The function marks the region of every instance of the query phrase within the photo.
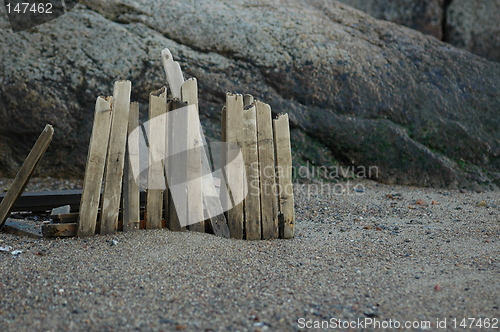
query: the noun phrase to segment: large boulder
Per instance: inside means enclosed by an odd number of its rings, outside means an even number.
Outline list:
[[[338,1],[363,11],[376,18],[391,21],[433,36],[439,39],[443,39],[443,20],[445,19],[444,12],[444,0],[354,0],[338,0]]]
[[[210,137],[218,138],[220,114],[226,91],[251,93],[272,105],[274,112],[289,112],[291,120],[295,164],[355,166],[359,169],[378,166],[378,180],[383,182],[442,187],[500,184],[500,99],[499,94],[500,64],[490,62],[410,29],[376,19],[344,5],[324,0],[299,0],[223,1],[209,0],[140,2],[131,0],[113,1],[88,0],[59,19],[27,31],[11,33],[5,20],[0,23],[1,47],[0,80],[0,170],[5,175],[13,175],[44,124],[48,122],[55,125],[56,136],[39,172],[46,175],[82,176],[96,97],[111,94],[113,80],[130,79],[133,83],[133,99],[141,102],[144,117],[149,92],[165,84],[159,55],[162,48],[169,47],[188,76],[197,76],[200,87],[202,121]]]
[[[463,48],[490,60],[500,62],[500,0],[453,0],[446,10],[446,18],[447,16],[444,40],[458,47]]]

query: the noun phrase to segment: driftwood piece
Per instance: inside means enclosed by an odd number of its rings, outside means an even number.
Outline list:
[[[80,217],[78,221],[77,236],[82,237],[93,236],[95,233],[97,218],[101,195],[102,180],[104,175],[105,163],[107,154],[112,114],[111,105],[112,101],[112,97],[98,97],[96,102],[94,119],[88,154],[83,186],[81,201],[79,209],[80,213]]]
[[[50,125],[46,125],[46,126],[37,140],[20,169],[15,178],[6,195],[2,200],[0,204],[0,230],[3,226],[17,200],[22,194],[28,182],[36,167],[49,145],[52,139],[54,131],[53,127]]]
[[[112,234],[116,232],[118,225],[118,220],[121,197],[125,155],[128,124],[130,105],[131,81],[119,81],[114,83],[113,104],[113,113],[106,166],[102,204],[102,209],[100,234]]]
[[[276,172],[277,190],[279,205],[279,236],[286,239],[294,237],[295,216],[294,211],[294,202],[292,178],[292,160],[290,139],[289,120],[287,114],[280,114],[278,118],[273,120],[274,140],[275,145],[276,167]]]

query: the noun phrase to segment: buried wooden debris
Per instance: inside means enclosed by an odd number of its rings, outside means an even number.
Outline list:
[[[50,125],[46,125],[46,126],[28,155],[22,166],[16,176],[10,188],[0,204],[0,228],[1,230],[12,209],[17,200],[22,194],[28,182],[36,167],[49,145],[52,139],[54,131],[53,127]]]
[[[40,228],[28,223],[23,220],[19,220],[10,218],[8,218],[5,223],[3,230],[4,232],[16,235],[25,236],[36,238],[41,238],[42,234]]]

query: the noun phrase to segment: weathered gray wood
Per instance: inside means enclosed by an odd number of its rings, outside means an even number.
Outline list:
[[[248,193],[244,202],[245,222],[246,239],[251,240],[257,240],[261,239],[261,217],[260,194],[260,182],[257,137],[256,109],[254,105],[243,111],[243,148],[242,146],[243,157],[245,164],[245,171],[247,183]]]
[[[278,231],[278,215],[277,198],[275,194],[275,163],[271,109],[269,105],[256,100],[257,122],[258,150],[260,169],[261,207],[262,229],[262,238],[265,239],[277,238],[279,234]]]
[[[249,94],[245,94],[244,97],[244,107],[250,106],[250,105],[254,103],[254,98],[253,96]]]
[[[22,220],[7,218],[4,226],[2,230],[6,233],[12,234],[20,236],[26,236],[34,238],[41,238],[42,236],[41,229],[32,224],[29,224]]]
[[[182,117],[173,116],[171,113],[168,117],[167,126],[167,131],[168,157],[167,161],[168,165],[167,172],[167,180],[170,192],[168,199],[168,218],[166,221],[167,228],[172,231],[185,231],[186,227],[181,225],[179,219],[178,213],[186,213],[186,209],[181,209],[181,206],[174,201],[172,195],[172,184],[179,183],[185,183],[186,177],[186,171],[185,167],[186,163],[184,159],[186,154],[178,154],[185,148],[186,134],[187,123],[182,123]],[[179,99],[175,99],[168,102],[167,112],[175,112],[179,109],[188,105],[184,102]],[[172,118],[178,119],[177,123],[173,123]]]
[[[183,74],[178,62],[174,61],[173,57],[169,49],[166,48],[161,52],[162,60],[167,79],[170,89],[173,98],[178,98],[179,100],[182,96],[181,91],[181,87],[184,82]]]
[[[131,136],[130,135],[139,125],[139,103],[135,102],[131,102],[130,109],[128,127],[128,142],[126,152],[126,158],[124,171],[123,198],[123,231],[125,232],[137,230],[139,229],[140,217],[140,192],[138,183],[139,178],[135,179],[134,175],[138,177],[139,171],[139,135]]]
[[[226,151],[226,159],[224,165],[226,165],[226,173],[228,190],[232,203],[232,207],[227,214],[227,218],[230,231],[232,238],[243,239],[244,231],[244,214],[243,203],[245,188],[244,169],[244,165],[237,162],[237,156],[241,151],[243,135],[243,96],[239,94],[234,94],[228,93],[226,96],[226,140],[228,144]]]
[[[273,119],[273,124],[276,164],[276,178],[278,191],[279,209],[279,236],[286,239],[294,237],[295,216],[294,209],[294,201],[292,177],[292,161],[290,137],[289,122],[288,114],[280,114],[277,119]]]
[[[146,213],[146,229],[156,229],[161,228],[162,223],[163,201],[163,194],[165,190],[164,161],[165,157],[166,115],[167,107],[166,88],[165,87],[150,94],[149,105],[148,139],[149,143],[149,165]]]
[[[112,112],[112,97],[98,97],[96,102],[93,126],[90,142],[84,179],[82,195],[79,209],[80,215],[78,222],[77,233],[77,237],[86,237],[95,235],[97,217],[101,196],[101,190],[104,173],[111,126]]]
[[[191,78],[184,82],[181,88],[182,100],[195,109],[193,113],[189,112],[187,124],[188,125],[187,132],[187,181],[188,179],[187,188],[187,210],[188,220],[202,220],[200,222],[189,225],[189,230],[199,232],[205,232],[205,225],[203,219],[202,159],[207,157],[203,145],[201,127],[199,118],[198,101],[198,90],[196,78]]]
[[[116,232],[118,224],[118,220],[121,197],[127,134],[130,105],[131,81],[119,81],[114,83],[113,103],[112,107],[113,113],[106,166],[104,181],[104,188],[102,201],[100,234],[112,234]]]
[[[42,235],[45,237],[71,237],[76,235],[77,229],[78,228],[77,223],[64,223],[60,224],[48,224],[42,225]]]
[[[46,125],[17,174],[6,195],[0,203],[0,229],[2,229],[6,219],[9,217],[11,210],[17,200],[22,194],[33,172],[49,145],[52,139],[54,131],[53,127],[50,125]]]

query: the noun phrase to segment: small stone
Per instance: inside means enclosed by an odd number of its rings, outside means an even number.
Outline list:
[[[462,188],[461,190],[460,188],[460,193],[467,193],[468,191],[467,190]]]
[[[478,203],[477,204],[478,207],[484,207],[488,206],[487,202],[483,200],[484,201],[482,201]]]
[[[440,285],[438,284],[434,286],[434,290],[437,291],[441,291],[442,289]]]

